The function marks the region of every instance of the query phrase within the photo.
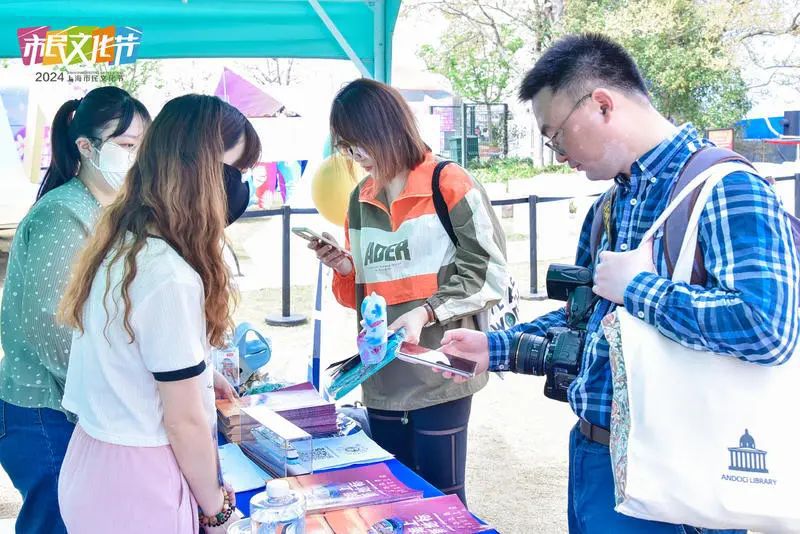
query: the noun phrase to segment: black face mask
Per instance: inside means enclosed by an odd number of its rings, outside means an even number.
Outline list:
[[[223,164],[224,168],[224,181],[227,200],[227,224],[229,225],[236,221],[244,213],[248,206],[250,197],[250,191],[248,182],[242,182],[242,173],[239,169],[227,164]]]

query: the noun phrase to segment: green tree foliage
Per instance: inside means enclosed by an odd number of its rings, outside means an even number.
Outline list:
[[[523,45],[522,39],[514,34],[512,29],[504,25],[498,27],[498,40],[488,37],[481,32],[460,21],[454,20],[449,30],[435,47],[429,44],[424,45],[420,48],[419,55],[425,62],[428,69],[444,76],[450,80],[456,93],[469,100],[485,103],[497,103],[507,96],[516,77],[513,56]]]
[[[598,32],[617,40],[632,54],[649,86],[655,107],[674,122],[690,121],[700,128],[727,127],[743,117],[751,107],[744,73],[748,60],[742,61],[751,39],[766,34],[774,36],[792,34],[792,26],[771,29],[787,11],[780,2],[745,0],[573,0],[567,3],[562,26],[563,33]]]
[[[111,66],[107,66],[103,64],[97,64],[95,67],[96,72],[102,77],[103,81],[98,85],[110,85],[120,87],[135,97],[139,97],[139,90],[144,87],[149,86],[154,86],[160,89],[164,86],[160,71],[160,63],[156,60],[139,60],[129,65]]]
[[[426,0],[409,0],[404,3],[403,18],[416,16],[444,18],[448,23],[447,28],[436,42],[421,47],[418,53],[429,69],[448,78],[459,95],[475,102],[497,103],[513,94],[520,75],[549,43],[553,35],[554,25],[562,10],[564,0]]]
[[[430,69],[447,77],[457,94],[474,101],[498,102],[512,95],[522,75],[556,37],[569,33],[600,32],[616,40],[628,49],[638,64],[648,84],[656,107],[666,116],[677,123],[690,121],[700,128],[727,127],[743,117],[750,108],[749,96],[761,88],[770,91],[776,83],[800,88],[800,3],[795,0],[515,0],[407,0],[408,10],[423,10],[430,16],[443,16],[449,23],[442,40],[422,47],[419,54]]]

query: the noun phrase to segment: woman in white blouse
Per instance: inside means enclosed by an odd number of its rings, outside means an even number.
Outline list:
[[[80,418],[69,445],[59,480],[59,503],[69,533],[197,533],[201,525],[210,533],[221,533],[236,517],[234,496],[225,490],[217,467],[213,381],[209,355],[211,346],[221,346],[230,327],[231,277],[223,259],[224,228],[246,209],[250,192],[240,173],[257,162],[261,145],[252,126],[239,111],[215,97],[188,94],[168,102],[148,130],[118,199],[108,208],[76,266],[61,307],[61,318],[75,329],[63,405]]]

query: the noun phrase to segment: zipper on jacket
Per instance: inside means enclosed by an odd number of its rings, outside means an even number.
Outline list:
[[[400,423],[404,425],[408,424],[409,421],[408,416],[408,411],[404,411],[400,421],[402,422]]]

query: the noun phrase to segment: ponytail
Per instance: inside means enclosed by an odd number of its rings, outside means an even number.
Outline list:
[[[147,127],[151,121],[150,116],[144,105],[122,89],[110,86],[96,88],[89,92],[81,99],[70,100],[63,104],[55,115],[51,130],[51,162],[38,191],[37,201],[48,192],[66,183],[78,174],[80,169],[81,156],[76,144],[77,139],[81,137],[101,141],[121,135],[129,128],[134,117],[139,116]],[[113,132],[103,132],[112,121],[117,121]]]
[[[65,183],[77,174],[80,161],[80,154],[70,133],[70,126],[73,116],[82,100],[74,99],[63,104],[56,113],[51,129],[51,162],[40,185],[36,200],[38,201],[43,195]]]

